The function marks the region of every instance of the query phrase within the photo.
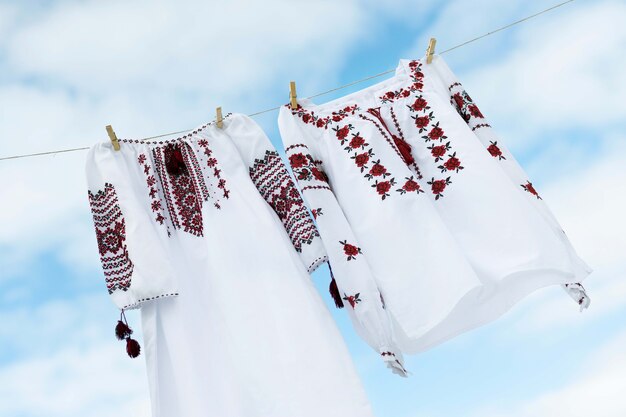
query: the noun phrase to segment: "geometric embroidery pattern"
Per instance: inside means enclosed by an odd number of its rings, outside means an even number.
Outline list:
[[[194,179],[187,164],[182,165],[179,172],[170,173],[165,164],[172,159],[178,151],[182,155],[184,155],[182,146],[189,146],[183,142],[178,144],[169,144],[163,147],[157,147],[153,149],[153,154],[156,167],[158,173],[164,190],[165,199],[173,226],[177,229],[182,229],[186,232],[198,236],[203,236],[202,204],[202,200],[199,195],[194,184]]]
[[[277,152],[266,150],[263,159],[255,159],[253,166],[249,168],[250,177],[262,196],[275,211],[283,224],[293,245],[297,252],[301,252],[303,244],[311,244],[319,234],[310,216],[296,187]]]
[[[110,294],[118,290],[127,291],[131,284],[131,278],[134,266],[129,257],[125,242],[126,236],[125,223],[113,184],[106,183],[104,189],[94,193],[88,191],[89,201],[94,223],[100,257],[105,277],[107,289]]]

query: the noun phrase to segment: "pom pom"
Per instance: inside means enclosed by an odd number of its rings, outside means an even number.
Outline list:
[[[186,172],[186,168],[180,146],[174,145],[169,145],[165,150],[165,161],[166,169],[169,174],[177,176]]]
[[[134,358],[138,357],[140,354],[141,349],[139,343],[135,340],[129,337],[126,340],[126,350],[129,357]]]
[[[333,276],[329,287],[329,291],[335,303],[336,307],[340,309],[344,307],[344,305],[335,280]]]
[[[115,334],[118,340],[122,340],[127,338],[128,337],[132,334],[132,330],[121,320],[119,320],[115,328]]]

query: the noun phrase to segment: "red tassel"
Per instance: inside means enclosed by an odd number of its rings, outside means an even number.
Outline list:
[[[126,340],[126,350],[129,357],[134,358],[138,357],[140,354],[141,349],[139,343],[135,340],[129,337]]]
[[[403,158],[404,162],[408,165],[414,164],[414,159],[411,153],[411,146],[406,141],[402,139],[397,136],[393,135],[394,142]]]
[[[344,307],[343,301],[339,292],[339,290],[335,280],[333,276],[333,280],[332,278],[329,288],[329,291],[335,303],[336,307],[340,309]]]
[[[128,326],[128,325],[121,320],[118,320],[118,322],[115,329],[115,333],[118,340],[122,340],[127,338],[128,337],[133,333],[131,329]]]

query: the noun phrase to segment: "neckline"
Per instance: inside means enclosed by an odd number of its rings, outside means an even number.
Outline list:
[[[326,116],[331,117],[340,114],[354,112],[356,105],[356,109],[363,108],[377,107],[386,102],[382,97],[388,93],[394,93],[402,89],[414,81],[411,76],[415,74],[414,68],[419,68],[423,65],[422,59],[416,60],[400,59],[396,67],[394,75],[370,86],[366,87],[344,96],[317,105],[312,99],[298,99],[299,106],[304,112],[314,114],[320,117]],[[413,69],[410,67],[411,63],[416,63]]]

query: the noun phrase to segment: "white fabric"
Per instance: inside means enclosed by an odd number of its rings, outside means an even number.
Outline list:
[[[373,415],[342,338],[307,274],[323,261],[326,255],[314,225],[284,165],[259,127],[244,115],[227,116],[223,130],[209,124],[179,139],[154,144],[122,139],[120,152],[112,151],[110,143],[94,145],[89,155],[87,166],[90,194],[101,254],[114,300],[119,307],[140,306],[143,326],[143,354],[147,364],[153,416],[158,417],[226,416],[230,417],[341,416],[365,417]],[[176,149],[185,161],[178,172],[166,169],[166,162],[176,160]]]
[[[417,353],[500,316],[519,300],[538,288],[554,284],[567,284],[569,292],[582,307],[588,305],[588,299],[579,283],[591,270],[578,258],[561,229],[513,157],[495,136],[483,116],[440,57],[435,56],[432,64],[401,59],[394,77],[355,93],[322,105],[316,105],[309,100],[298,100],[299,108],[282,107],[279,117],[279,125],[286,152],[309,207],[326,213],[316,219],[341,293],[348,302],[357,293],[359,302],[346,303],[356,329],[368,343],[389,361],[388,350],[401,362],[400,352]]]

